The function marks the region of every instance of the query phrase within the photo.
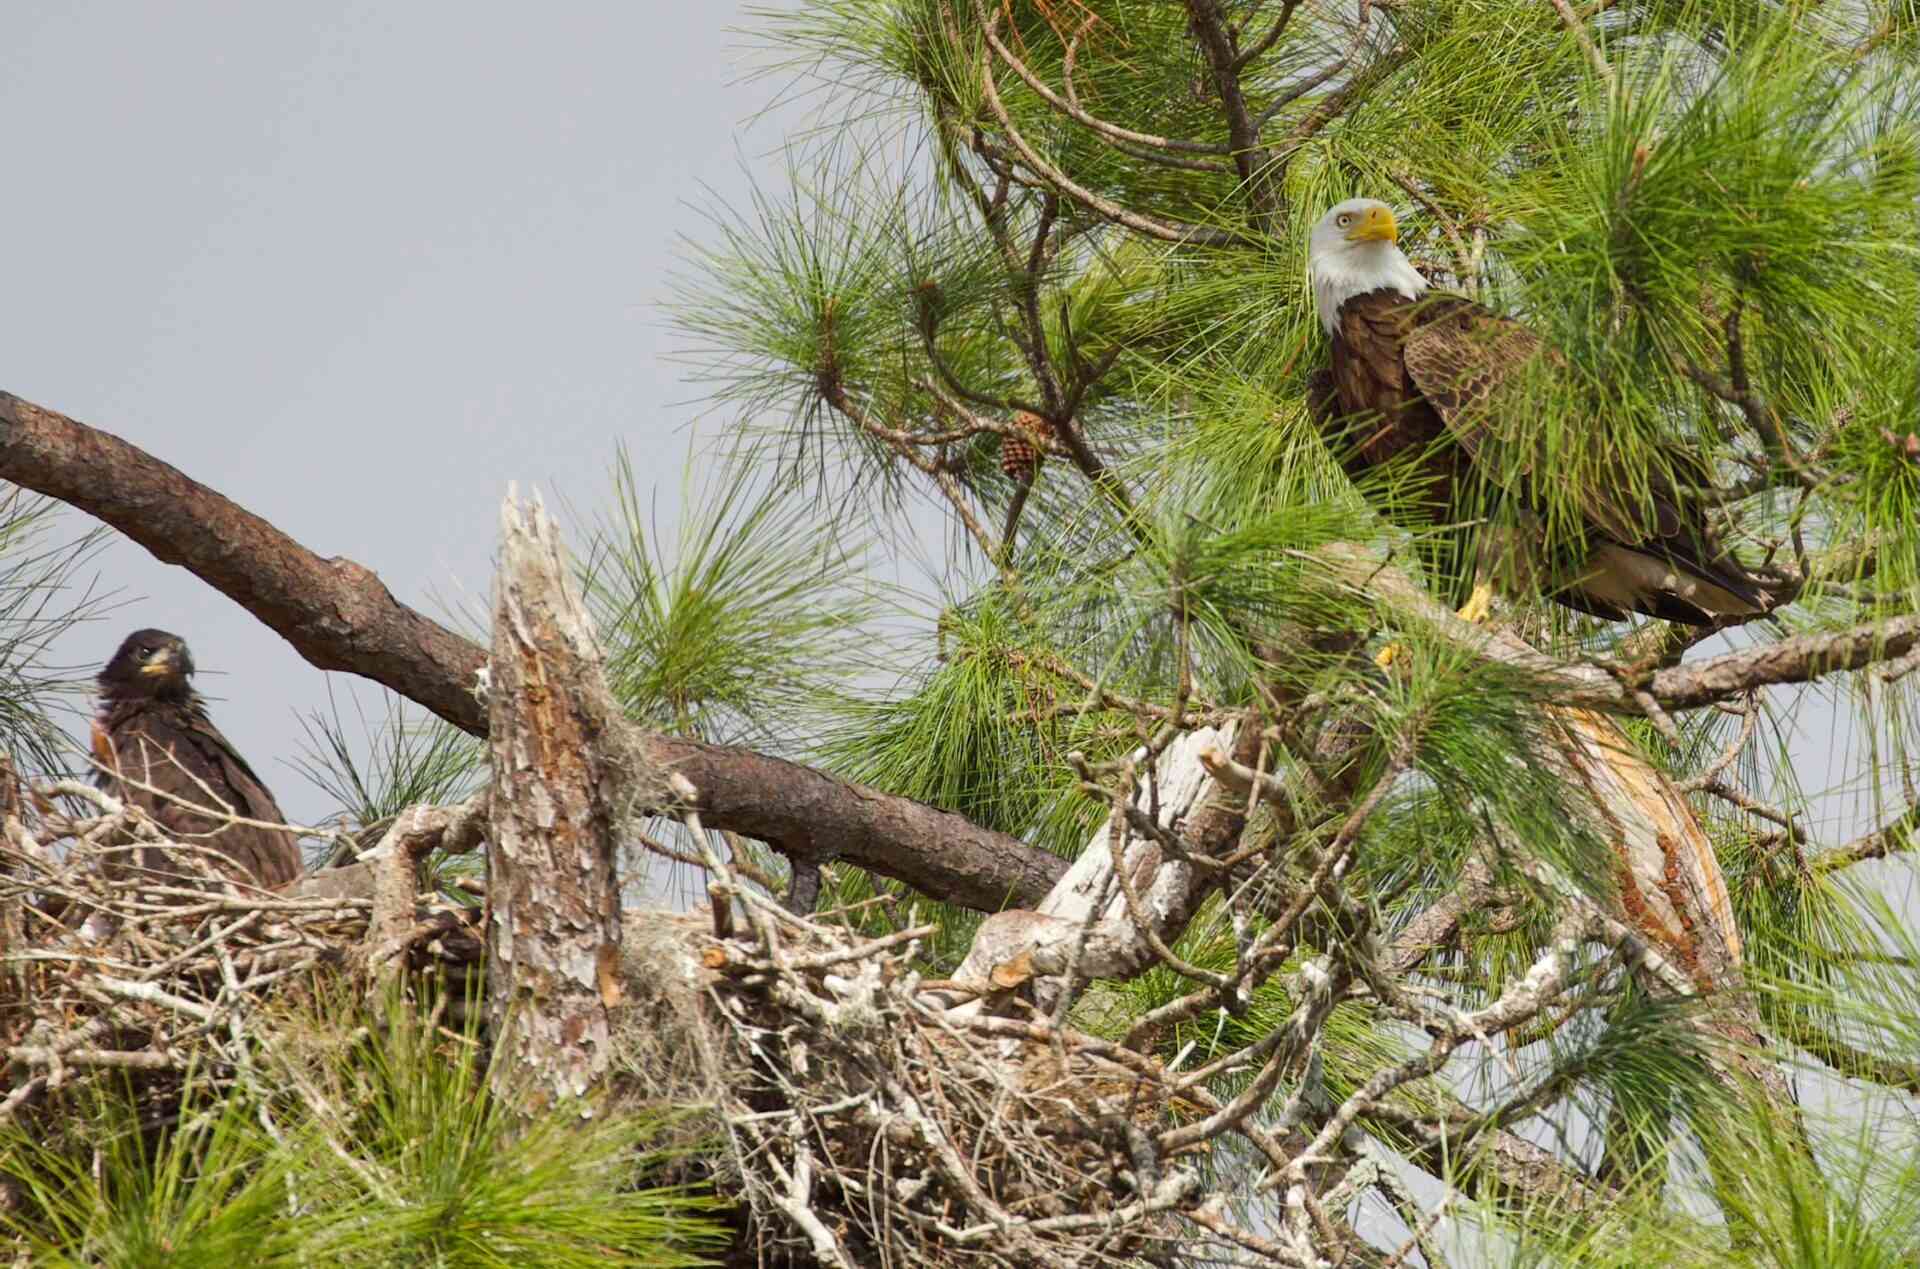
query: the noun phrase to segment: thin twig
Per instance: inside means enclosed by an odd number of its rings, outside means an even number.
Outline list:
[[[1605,85],[1611,97],[1617,90],[1617,83],[1613,70],[1580,16],[1576,14],[1568,0],[1550,0],[1562,21],[1588,59],[1595,73]]]

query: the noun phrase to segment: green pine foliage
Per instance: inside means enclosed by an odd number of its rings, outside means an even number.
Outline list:
[[[414,716],[396,694],[383,693],[381,710],[372,717],[358,696],[349,696],[358,728],[350,729],[337,696],[330,692],[328,712],[310,714],[303,722],[307,737],[304,756],[295,762],[307,779],[332,799],[349,823],[365,826],[381,825],[408,807],[424,803],[440,805],[455,803],[474,792],[483,755],[482,743],[441,720]]]
[[[340,836],[325,842],[310,866],[320,868],[349,863],[361,852],[373,848],[401,812],[416,805],[452,805],[475,793],[484,775],[485,743],[436,717],[426,716],[393,693],[383,691],[381,712],[371,716],[357,691],[347,693],[355,716],[351,727],[330,682],[328,711],[314,711],[301,721],[306,734],[303,753],[291,760],[304,777],[341,808],[333,819]],[[436,850],[422,863],[423,883],[451,895],[472,898],[450,885],[455,879],[476,873],[484,863],[474,855],[454,856]]]
[[[582,594],[606,647],[609,686],[630,717],[643,723],[718,742],[776,745],[806,731],[805,724],[846,697],[848,685],[872,663],[872,633],[862,626],[880,612],[871,588],[862,578],[860,554],[841,550],[832,539],[804,532],[810,507],[798,498],[724,477],[686,489],[686,516],[673,539],[664,539],[643,497],[626,451],[616,454],[614,510],[594,531],[577,567]]]
[[[82,568],[107,539],[108,531],[101,526],[75,535],[59,520],[59,504],[0,482],[0,751],[21,770],[54,773],[68,771],[75,761],[70,746],[55,719],[67,695],[92,685],[49,661],[48,649],[60,635],[103,611],[111,597],[97,594],[83,581]]]
[[[1661,0],[1558,6],[1538,0],[1416,0],[1354,5],[1076,0],[827,0],[758,14],[779,73],[820,101],[822,125],[791,148],[791,190],[727,211],[692,259],[676,308],[692,361],[738,418],[736,458],[768,488],[818,505],[814,531],[849,555],[895,556],[938,515],[949,549],[886,629],[893,640],[807,745],[838,772],[1074,856],[1109,809],[1075,771],[1165,740],[1169,718],[1217,719],[1275,693],[1339,710],[1365,740],[1347,757],[1351,799],[1293,807],[1296,859],[1327,846],[1356,799],[1384,781],[1348,878],[1364,909],[1318,914],[1319,931],[1237,1011],[1207,1011],[1152,1036],[1156,1053],[1198,1067],[1274,1031],[1302,999],[1301,967],[1357,919],[1386,939],[1478,868],[1495,894],[1422,969],[1462,1009],[1492,1001],[1534,963],[1553,925],[1541,877],[1606,907],[1623,902],[1613,861],[1576,788],[1528,759],[1552,743],[1551,688],[1419,630],[1394,630],[1404,669],[1381,675],[1367,655],[1387,641],[1367,600],[1317,562],[1332,543],[1373,549],[1444,594],[1457,567],[1438,538],[1390,527],[1377,511],[1409,496],[1405,471],[1342,472],[1306,405],[1308,378],[1327,356],[1305,276],[1307,230],[1334,201],[1367,194],[1395,205],[1406,251],[1431,279],[1533,325],[1559,357],[1519,386],[1490,459],[1495,493],[1528,480],[1552,542],[1579,539],[1589,485],[1711,487],[1714,532],[1795,596],[1772,620],[1723,635],[1737,649],[1912,612],[1920,597],[1920,352],[1920,29],[1905,1]],[[1909,1094],[1920,999],[1899,919],[1824,830],[1841,793],[1864,825],[1892,822],[1886,853],[1909,851],[1919,673],[1882,683],[1873,670],[1625,731],[1687,794],[1718,854],[1740,927],[1750,989],[1788,1059],[1867,1096],[1866,1137],[1820,1124],[1821,1176],[1724,1080],[1689,1008],[1597,980],[1590,1009],[1521,1038],[1479,1091],[1611,1179],[1611,1206],[1578,1221],[1514,1195],[1459,1204],[1474,1255],[1498,1246],[1517,1263],[1883,1264],[1911,1256],[1919,1197],[1911,1131],[1886,1126],[1884,1098]],[[1313,1077],[1332,1098],[1419,1044],[1378,1010],[1346,1004],[1332,1012],[1313,1052]],[[1517,596],[1505,619],[1549,656],[1645,669],[1650,635]],[[1116,1038],[1195,986],[1165,966],[1082,997],[1075,1022]],[[1237,155],[1194,16],[1215,9],[1234,31],[1260,150]],[[1223,974],[1263,921],[1212,901],[1174,948],[1185,963]],[[1792,768],[1790,737],[1824,712],[1843,714],[1859,741],[1837,791]],[[1067,412],[1098,462],[1056,445],[1025,484],[991,425]],[[972,918],[944,912],[928,969],[947,969],[964,949]],[[873,882],[837,867],[834,899],[865,899]],[[1424,1149],[1389,1118],[1367,1128],[1394,1148]],[[1458,1179],[1481,1166],[1471,1148],[1445,1166]],[[1746,804],[1710,792],[1716,783],[1756,791]]]
[[[68,1119],[54,1136],[15,1120],[0,1132],[0,1173],[15,1185],[17,1200],[0,1209],[0,1248],[47,1266],[258,1265],[423,1266],[698,1266],[723,1240],[708,1197],[658,1182],[676,1153],[657,1147],[671,1114],[639,1112],[583,1123],[577,1115],[526,1120],[486,1089],[483,1052],[471,1032],[456,1034],[402,1010],[371,1017],[330,1004],[279,1019],[278,1041],[255,1086],[216,1091],[203,1076],[190,1074],[176,1106],[153,1122],[154,1099],[98,1087],[83,1119]]]

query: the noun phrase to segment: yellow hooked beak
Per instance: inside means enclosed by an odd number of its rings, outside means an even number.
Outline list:
[[[1383,206],[1376,206],[1368,209],[1347,232],[1346,239],[1352,242],[1377,241],[1397,242],[1397,223],[1390,209]]]
[[[173,648],[163,648],[158,650],[142,663],[139,669],[139,673],[146,676],[167,676],[173,674],[178,669],[180,662],[179,654]]]

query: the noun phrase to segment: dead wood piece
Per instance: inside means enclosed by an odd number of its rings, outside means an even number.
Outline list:
[[[666,802],[665,782],[650,772],[606,684],[603,659],[589,618],[572,585],[557,527],[536,499],[524,507],[511,492],[501,511],[502,538],[494,594],[494,644],[488,688],[493,789],[488,844],[488,892],[493,909],[489,930],[489,1015],[498,1047],[490,1070],[496,1089],[539,1105],[588,1095],[611,1065],[608,1007],[618,998],[619,898],[616,862],[622,821]]]
[[[372,867],[373,905],[365,948],[369,964],[383,980],[397,971],[399,956],[408,950],[420,932],[416,920],[417,873],[420,862],[436,848],[459,854],[479,840],[486,802],[484,795],[457,807],[415,806],[398,815],[365,861]]]
[[[1202,900],[1218,885],[1219,876],[1172,854],[1148,835],[1131,836],[1119,852],[1110,844],[1121,829],[1112,821],[1104,825],[1036,910],[1009,910],[984,921],[955,980],[982,985],[993,980],[995,969],[1027,957],[1031,972],[1051,976],[1071,974],[1079,979],[1128,977],[1160,962],[1153,941],[1177,936]],[[1189,835],[1202,853],[1227,842],[1239,830],[1238,808],[1213,793],[1214,787],[1198,756],[1203,751],[1236,746],[1234,728],[1201,727],[1178,738],[1167,750],[1150,793],[1159,805],[1158,826]],[[1149,800],[1144,775],[1137,801]],[[1126,870],[1125,886],[1116,874]]]

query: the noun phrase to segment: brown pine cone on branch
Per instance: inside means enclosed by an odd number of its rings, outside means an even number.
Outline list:
[[[1030,413],[1023,411],[1016,414],[1014,422],[1016,431],[1000,434],[1000,467],[1008,478],[1024,484],[1032,480],[1037,472],[1041,454],[1039,443],[1043,422]]]

